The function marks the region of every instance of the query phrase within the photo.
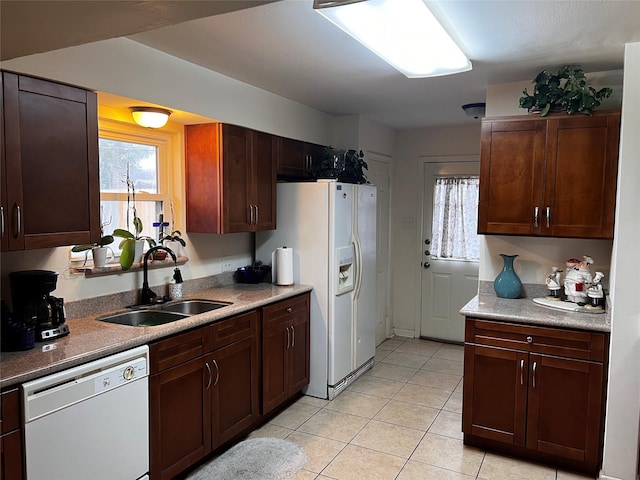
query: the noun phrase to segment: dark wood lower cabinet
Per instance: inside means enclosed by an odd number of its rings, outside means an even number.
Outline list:
[[[309,361],[310,335],[309,313],[310,305],[310,297],[308,293],[264,307],[263,312],[262,355],[263,359],[262,372],[262,413],[267,414],[284,403],[308,384],[310,368]]]
[[[259,404],[259,367],[258,344],[257,336],[253,336],[244,340],[219,349],[209,356],[209,365],[213,365],[212,404],[213,411],[212,420],[213,427],[212,434],[214,449],[222,445],[249,428],[257,422],[260,413]]]
[[[463,410],[463,430],[466,444],[526,457],[593,474],[597,473],[601,462],[603,431],[605,385],[608,337],[602,333],[576,331],[467,319],[465,341]]]
[[[15,431],[0,437],[0,480],[19,480],[23,478],[22,457],[21,431]]]
[[[14,388],[0,393],[0,480],[21,480],[24,474],[23,465],[22,430],[20,423],[20,398],[18,389]]]
[[[220,447],[240,437],[256,427],[261,418],[260,406],[261,380],[260,331],[261,310],[254,310],[150,344],[151,367],[150,386],[150,419],[151,479],[156,480],[172,479],[197,463]],[[308,334],[304,327],[298,326],[299,335],[307,336],[306,342],[301,336],[299,349],[305,349],[304,358],[308,359]],[[308,361],[301,368],[308,379]],[[304,354],[299,351],[298,358]]]
[[[151,478],[158,480],[170,479],[198,461],[211,451],[211,390],[206,388],[209,377],[203,356],[150,376],[150,424]]]

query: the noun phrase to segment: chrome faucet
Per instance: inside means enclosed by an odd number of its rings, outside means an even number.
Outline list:
[[[174,252],[169,248],[161,245],[150,248],[145,254],[143,261],[143,284],[141,293],[141,297],[140,304],[145,305],[156,303],[154,299],[157,297],[157,294],[152,291],[149,287],[148,280],[148,259],[154,252],[159,250],[163,250],[170,254],[173,260],[175,265],[177,266],[177,258]]]

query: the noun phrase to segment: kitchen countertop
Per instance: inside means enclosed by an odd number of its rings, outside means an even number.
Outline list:
[[[126,310],[122,309],[101,312],[101,314],[72,319],[67,321],[70,331],[70,335],[47,342],[37,342],[32,350],[16,352],[1,352],[0,357],[0,388],[7,387],[59,371],[160,339],[185,330],[210,323],[312,290],[309,285],[278,286],[266,283],[258,284],[236,284],[202,290],[184,296],[184,299],[204,299],[225,302],[232,302],[229,306],[162,325],[147,327],[136,327],[109,323],[96,320],[100,316]]]
[[[465,305],[460,311],[462,315],[475,318],[545,326],[605,332],[611,332],[610,316],[608,310],[603,314],[569,312],[554,309],[535,304],[531,298],[508,299],[500,298],[492,294],[480,293]]]

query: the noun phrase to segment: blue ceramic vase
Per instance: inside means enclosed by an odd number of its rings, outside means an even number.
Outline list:
[[[499,254],[503,259],[504,265],[502,270],[495,279],[494,283],[494,287],[497,297],[504,298],[512,299],[519,298],[522,288],[522,283],[515,271],[513,265],[514,259],[519,255],[513,255]]]

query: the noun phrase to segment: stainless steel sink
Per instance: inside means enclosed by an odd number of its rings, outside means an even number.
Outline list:
[[[184,313],[175,312],[156,309],[150,310],[138,310],[119,313],[98,318],[98,320],[105,322],[131,326],[155,326],[170,323],[190,316]]]
[[[184,300],[164,305],[159,307],[160,311],[171,312],[175,312],[188,315],[195,315],[207,312],[228,306],[230,304],[208,300],[200,300],[193,299],[189,300]]]

